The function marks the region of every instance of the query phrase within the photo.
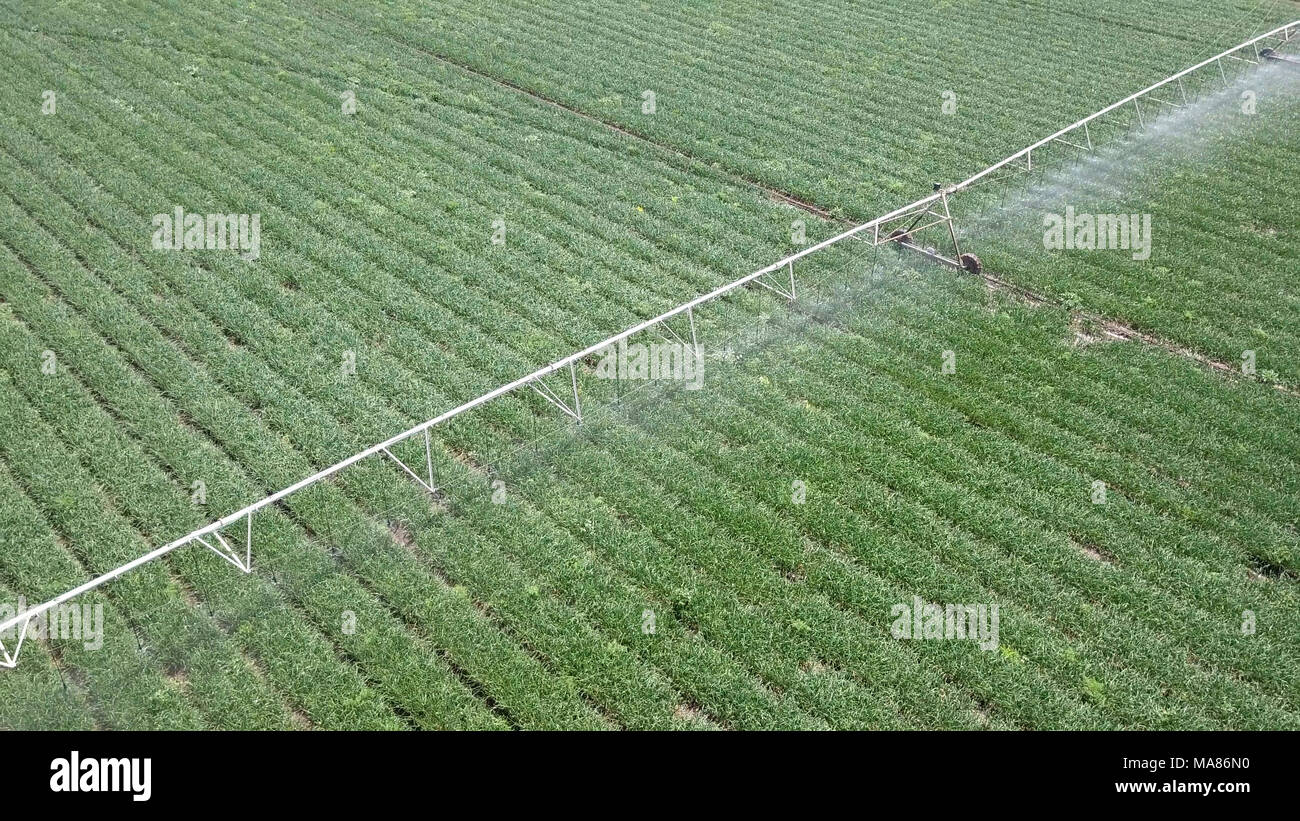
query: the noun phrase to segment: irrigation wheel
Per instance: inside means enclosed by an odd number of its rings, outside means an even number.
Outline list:
[[[897,241],[900,243],[912,243],[912,237],[910,233],[902,229],[896,229],[888,235],[888,239]]]
[[[962,269],[972,274],[979,275],[982,271],[982,264],[980,260],[976,255],[969,253],[964,253],[959,256],[959,260]]]

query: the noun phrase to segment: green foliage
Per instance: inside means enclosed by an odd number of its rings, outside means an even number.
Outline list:
[[[584,426],[565,426],[540,398],[520,393],[439,429],[432,445],[441,493],[432,501],[388,462],[369,459],[257,516],[250,576],[191,545],[86,597],[106,606],[103,649],[60,638],[31,642],[18,669],[0,672],[0,727],[463,728],[1294,728],[1300,725],[1300,620],[1296,584],[1300,477],[1293,397],[1135,345],[1070,346],[1066,312],[1020,305],[944,270],[855,247],[834,249],[805,265],[795,306],[755,289],[697,312],[707,358],[703,391],[654,388],[626,395],[583,371]],[[103,20],[79,6],[18,10],[0,33],[6,116],[0,131],[0,599],[42,600],[520,374],[789,252],[791,221],[804,220],[812,243],[841,227],[763,196],[746,179],[815,199],[837,213],[873,213],[1007,153],[1059,123],[1185,62],[1194,40],[1245,7],[1181,2],[1118,7],[1106,22],[1081,23],[1074,7],[955,16],[933,4],[899,3],[891,26],[868,25],[865,10],[834,26],[815,3],[778,11],[791,49],[751,48],[778,13],[750,4],[652,11],[650,6],[397,5],[383,15],[333,3],[309,26],[285,3],[195,8],[189,25],[165,26],[156,7],[125,5]],[[1215,278],[1241,250],[1204,227],[1240,218],[1248,195],[1286,150],[1258,138],[1246,172],[1198,176],[1194,161],[1155,187],[1181,243],[1204,247],[1203,265],[1161,258],[1154,286],[1089,276],[1093,268],[1028,262],[1010,272],[1079,308],[1153,310],[1149,325],[1209,350],[1239,336],[1261,351],[1261,378],[1292,377],[1290,302],[1246,293],[1244,273]],[[262,258],[152,250],[150,218],[174,207],[262,215]],[[999,605],[1000,645],[893,638],[891,608],[914,601]],[[424,47],[665,143],[656,147],[433,59]],[[1247,253],[1252,264],[1283,263],[1295,248],[1288,234]],[[941,120],[937,90],[964,74],[958,119]],[[1273,186],[1253,233],[1281,211],[1286,186]],[[1200,211],[1185,206],[1209,179],[1223,196]],[[46,117],[31,103],[58,88],[59,113]],[[641,117],[643,89],[659,89],[659,114]],[[1025,45],[1028,33],[1051,42],[1050,60]],[[1114,48],[1092,53],[1082,42],[1103,33]],[[584,34],[584,49],[553,36],[559,28]],[[957,372],[941,375],[940,354],[957,351]],[[356,114],[339,110],[342,90],[356,91]],[[497,217],[506,220],[506,244],[489,242]],[[1109,488],[1105,505],[1088,498],[1095,480]],[[57,373],[41,372],[44,351],[57,353]],[[422,466],[415,441],[396,454]],[[1061,39],[1067,21],[1093,33]],[[1241,634],[1246,608],[1259,629]]]

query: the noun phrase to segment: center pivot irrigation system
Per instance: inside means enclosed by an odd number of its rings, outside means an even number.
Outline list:
[[[577,363],[655,325],[681,339],[667,323],[685,314],[695,357],[700,358],[694,315],[695,308],[755,283],[793,302],[796,298],[795,262],[850,238],[877,246],[893,242],[947,265],[978,274],[982,268],[976,255],[961,252],[948,198],[1007,169],[1033,171],[1034,153],[1055,142],[1086,151],[1094,149],[1089,123],[1132,104],[1140,124],[1145,127],[1142,99],[1178,109],[1189,102],[1182,78],[1214,64],[1226,86],[1228,82],[1222,61],[1233,60],[1256,64],[1264,60],[1300,63],[1295,57],[1280,54],[1277,49],[1300,37],[1299,19],[1237,45],[1104,108],[1011,155],[958,184],[936,186],[933,194],[852,228],[733,281],[473,399],[315,473],[295,483],[0,623],[0,637],[21,626],[12,654],[0,641],[0,667],[14,668],[31,622],[42,614],[187,544],[200,543],[246,574],[252,572],[253,515],[296,492],[313,485],[370,456],[385,455],[429,493],[436,492],[429,430],[506,394],[528,386],[579,424],[583,419],[578,387]],[[424,439],[426,478],[393,454],[391,448],[418,435]],[[944,224],[952,244],[952,257],[913,243],[918,231]],[[569,376],[564,393],[573,392],[570,404],[543,381],[566,368]],[[241,523],[245,532],[243,555],[220,531]],[[1178,89],[1179,102],[1156,96],[1154,92],[1172,85]]]

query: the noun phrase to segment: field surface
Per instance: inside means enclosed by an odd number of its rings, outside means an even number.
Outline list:
[[[1040,174],[1001,182],[960,203],[961,236],[1007,289],[888,247],[842,244],[802,265],[799,301],[751,288],[698,311],[704,387],[659,382],[617,387],[584,364],[580,428],[530,391],[492,403],[434,432],[437,498],[372,458],[258,515],[250,575],[191,545],[83,598],[104,608],[102,647],[45,635],[26,644],[18,668],[0,672],[0,728],[760,729],[783,728],[1300,728],[1300,428],[1297,417],[1300,242],[1289,200],[1300,152],[1300,73],[1236,66],[1223,83],[1196,82],[1197,103],[1141,127],[1117,117],[1092,155],[1059,155]],[[812,243],[978,169],[1102,105],[1297,14],[1293,2],[754,4],[390,4],[207,4],[3,3],[0,191],[0,601],[37,603],[440,412],[796,250],[796,221]],[[1153,214],[1152,256],[1044,250],[1042,218],[1065,209]],[[152,217],[185,210],[261,214],[261,257],[153,249]],[[997,605],[997,645],[894,638],[894,606],[919,601]],[[1106,341],[1098,317],[1164,342]],[[404,443],[397,455],[422,465],[422,445]],[[1240,110],[1243,91],[1258,94],[1257,113]],[[1260,373],[1236,370],[1249,349]]]

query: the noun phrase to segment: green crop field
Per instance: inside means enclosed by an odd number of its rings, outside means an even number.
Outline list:
[[[985,265],[975,277],[893,244],[844,241],[797,262],[798,299],[749,286],[693,310],[701,357],[697,379],[605,379],[596,355],[548,379],[558,397],[574,386],[585,413],[580,425],[525,388],[431,429],[434,495],[375,455],[256,513],[249,574],[192,543],[74,599],[95,635],[32,634],[13,669],[0,669],[0,729],[1300,729],[1300,235],[1291,200],[1300,156],[1300,65],[1260,60],[1189,76],[1186,105],[1117,112],[1094,129],[1095,151],[1054,144],[1027,174],[1012,173],[952,199],[958,240]],[[1066,125],[1204,58],[1300,16],[1297,3],[994,0],[852,3],[342,3],[0,2],[0,105],[0,622],[454,407],[805,247],[972,174]],[[1044,216],[1078,212],[1150,216],[1149,251],[1047,247]],[[257,250],[159,248],[158,225],[177,210],[259,217]],[[953,604],[980,608],[981,634],[948,638],[898,624]],[[673,344],[688,330],[678,321],[628,342]],[[423,438],[392,447],[417,472],[426,464]],[[947,229],[930,229],[915,241],[946,254]]]
[[[1195,123],[1169,116],[1138,141],[1115,146],[1085,159],[1061,158],[1067,165],[1026,184],[1014,207],[991,209],[971,227],[972,238],[991,233],[995,238],[984,246],[986,263],[1019,283],[1184,344],[1237,366],[1244,350],[1255,350],[1257,370],[1274,383],[1300,384],[1300,304],[1294,282],[1300,263],[1300,228],[1290,208],[1287,179],[1300,162],[1300,143],[1294,136],[1300,126],[1300,86],[1289,66],[1274,66],[1238,78],[1229,91],[1211,97],[1195,111]],[[1063,212],[1067,204],[1084,213],[1151,213],[1156,240],[1147,259],[1135,260],[1132,255],[1058,251],[1043,260],[1041,214]],[[1248,115],[1241,108],[1251,94],[1260,107]]]

